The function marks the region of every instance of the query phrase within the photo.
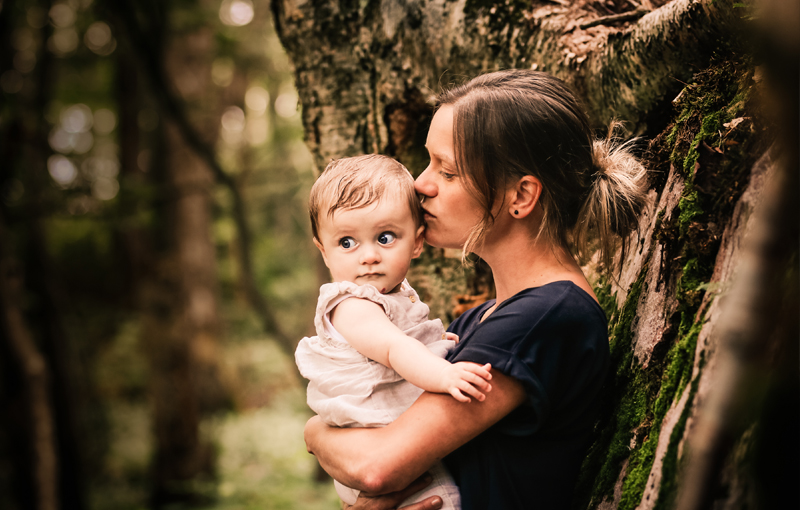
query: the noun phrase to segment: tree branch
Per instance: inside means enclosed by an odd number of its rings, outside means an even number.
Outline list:
[[[260,318],[264,331],[273,335],[284,350],[293,356],[296,343],[280,326],[270,305],[256,286],[253,275],[251,252],[251,236],[246,217],[244,200],[238,188],[236,180],[224,171],[211,147],[191,124],[181,101],[172,91],[157,50],[149,41],[136,22],[136,10],[130,0],[119,0],[108,7],[116,13],[117,24],[124,28],[142,68],[150,83],[152,91],[162,111],[175,123],[188,146],[195,152],[210,169],[216,181],[228,189],[231,194],[233,203],[232,214],[238,233],[238,250],[241,278],[248,303]]]
[[[650,12],[650,9],[641,7],[629,12],[605,16],[583,23],[578,27],[581,29],[585,29],[600,25],[604,25],[619,22],[629,21],[641,18],[641,17]]]

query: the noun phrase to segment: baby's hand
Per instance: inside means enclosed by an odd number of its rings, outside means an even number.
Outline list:
[[[449,393],[458,401],[467,403],[471,402],[470,395],[480,401],[485,400],[485,393],[489,392],[492,388],[488,381],[492,378],[490,371],[491,367],[490,362],[482,366],[469,362],[459,362],[448,366],[443,375],[443,380],[444,392]]]
[[[454,341],[457,344],[459,341],[459,337],[456,333],[446,332],[445,335],[446,340]]]

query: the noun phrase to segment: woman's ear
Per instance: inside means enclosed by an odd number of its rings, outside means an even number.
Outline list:
[[[417,230],[414,244],[414,248],[412,254],[412,258],[416,258],[421,254],[423,247],[424,241],[424,237],[425,225],[421,225]]]
[[[324,247],[317,239],[318,238],[314,237],[312,239],[316,247],[317,247],[321,254],[323,258],[325,265],[330,268],[326,255]]]
[[[531,175],[527,175],[520,178],[510,193],[510,199],[508,202],[508,210],[512,217],[517,218],[523,218],[532,213],[536,206],[541,195],[542,189],[541,181],[536,177]]]

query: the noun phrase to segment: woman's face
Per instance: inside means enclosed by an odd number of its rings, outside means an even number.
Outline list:
[[[480,221],[483,215],[480,206],[467,190],[463,178],[458,175],[455,164],[453,137],[453,106],[444,106],[437,111],[432,120],[426,143],[426,147],[430,156],[430,163],[423,173],[416,179],[415,190],[423,196],[424,215],[427,226],[424,239],[433,246],[443,248],[462,248],[471,231]]]

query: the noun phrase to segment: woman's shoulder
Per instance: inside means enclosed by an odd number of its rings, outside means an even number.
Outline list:
[[[498,307],[498,311],[504,308],[515,310],[523,309],[527,311],[527,315],[535,316],[539,313],[577,314],[582,315],[589,314],[589,318],[606,320],[605,312],[596,300],[585,290],[572,281],[568,280],[560,280],[536,287],[525,289],[507,300]]]
[[[588,319],[605,323],[606,319],[603,309],[591,295],[585,290],[569,280],[562,280],[553,282],[540,286],[528,288],[521,291],[499,304],[495,311],[482,323],[480,322],[487,310],[495,305],[495,300],[490,300],[467,311],[454,321],[454,325],[463,327],[473,324],[494,324],[514,322],[528,323],[539,320],[544,316],[556,316],[560,317],[574,315],[576,319]]]

